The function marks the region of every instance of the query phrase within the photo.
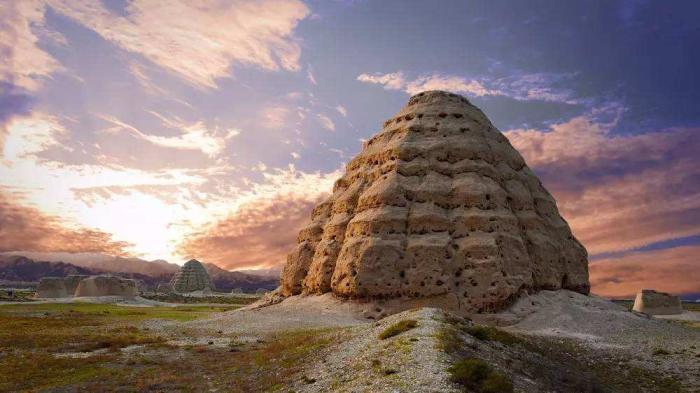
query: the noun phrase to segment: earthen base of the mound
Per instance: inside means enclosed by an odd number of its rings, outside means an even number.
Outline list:
[[[316,308],[331,307],[335,308],[342,307],[349,314],[366,319],[372,319],[377,320],[403,311],[427,307],[441,309],[456,315],[465,317],[477,314],[485,314],[497,312],[508,307],[521,297],[514,297],[492,309],[480,310],[469,309],[462,307],[455,294],[451,293],[429,297],[413,298],[369,299],[348,299],[339,297],[331,293],[320,295],[299,295],[284,297],[272,292],[256,303],[251,304],[248,308],[252,309],[270,306],[274,305],[283,308],[287,306]],[[521,296],[526,296],[528,292],[523,292]]]

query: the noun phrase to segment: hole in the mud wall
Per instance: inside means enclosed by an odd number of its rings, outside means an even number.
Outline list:
[[[400,271],[399,276],[402,278],[406,277],[405,276],[405,271],[401,270],[403,271]]]
[[[352,277],[353,276],[356,276],[357,275],[357,271],[353,269],[351,272]]]
[[[445,283],[443,281],[439,280],[437,280],[436,283],[437,286],[441,286]]]

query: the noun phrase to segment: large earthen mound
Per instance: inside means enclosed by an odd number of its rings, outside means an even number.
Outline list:
[[[679,297],[667,293],[659,292],[649,289],[644,289],[636,295],[633,307],[634,311],[645,313],[651,315],[668,315],[681,314],[683,311],[681,301]]]
[[[208,273],[203,265],[199,261],[192,259],[184,264],[180,270],[176,272],[170,282],[170,286],[175,293],[186,293],[198,291],[209,291],[214,289],[214,285],[212,283]]]
[[[75,293],[75,297],[119,296],[130,298],[138,296],[138,289],[135,281],[114,276],[93,276],[81,280],[78,284]]]
[[[573,236],[567,223],[559,214],[555,201],[504,135],[495,128],[484,114],[463,97],[440,91],[430,91],[413,96],[401,111],[385,123],[383,129],[364,144],[362,152],[347,165],[346,172],[335,184],[332,195],[313,210],[311,223],[299,232],[297,247],[289,255],[281,277],[281,296],[332,293],[340,297],[365,300],[390,299],[414,305],[430,305],[470,312],[499,309],[524,291],[564,288],[588,294],[589,288],[586,250]]]

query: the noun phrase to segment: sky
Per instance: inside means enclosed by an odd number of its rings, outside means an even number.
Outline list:
[[[558,202],[559,209],[589,253],[592,292],[607,296],[629,296],[643,287],[679,293],[700,293],[700,6],[696,1],[401,1],[201,0],[7,0],[0,2],[0,252],[98,253],[182,262],[192,257],[230,269],[280,267],[315,204],[327,196],[344,166],[373,134],[417,92],[436,88],[462,94],[481,109],[521,153]]]

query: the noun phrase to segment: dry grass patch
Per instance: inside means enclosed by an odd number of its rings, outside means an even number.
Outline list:
[[[379,335],[379,339],[383,340],[388,338],[393,337],[412,329],[418,326],[417,320],[403,320],[396,323],[388,327],[383,331]]]
[[[466,391],[482,393],[513,393],[513,385],[511,381],[507,376],[496,371],[485,362],[479,359],[470,358],[457,361],[448,369],[452,381],[457,383],[464,387]]]
[[[474,325],[464,329],[465,332],[482,341],[494,341],[499,342],[505,345],[511,345],[521,343],[524,341],[515,335],[500,329],[494,327],[479,325]]]

